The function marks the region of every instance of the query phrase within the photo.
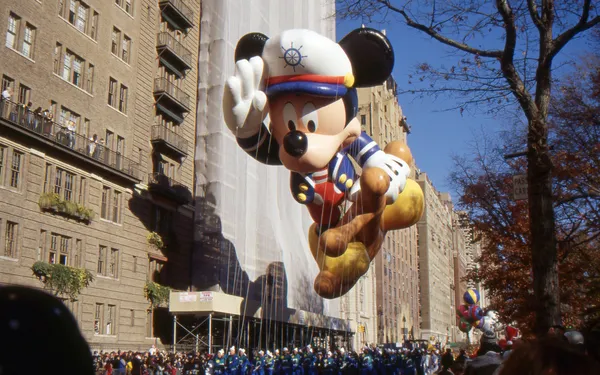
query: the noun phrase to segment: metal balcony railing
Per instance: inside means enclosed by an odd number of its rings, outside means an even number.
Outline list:
[[[159,6],[164,10],[170,7],[178,12],[183,21],[185,21],[185,26],[189,27],[193,26],[193,22],[194,14],[192,9],[188,6],[181,0],[159,0]]]
[[[154,172],[148,174],[148,185],[159,185],[163,187],[170,188],[172,188],[178,186],[183,186],[182,184],[160,172]]]
[[[192,53],[186,48],[170,34],[167,32],[162,32],[157,34],[157,48],[168,48],[186,65],[191,68],[192,66]]]
[[[187,155],[188,151],[188,141],[181,136],[177,134],[173,131],[164,126],[160,125],[153,125],[151,131],[151,141],[164,141],[172,147],[179,151],[183,155]]]
[[[71,150],[83,156],[87,159],[96,161],[109,168],[123,173],[139,181],[140,179],[140,171],[139,164],[119,153],[114,151],[99,143],[99,140],[94,141],[87,137],[70,130],[65,126],[55,122],[51,117],[45,116],[41,113],[32,111],[28,109],[23,105],[6,100],[0,100],[0,117],[12,124],[20,127],[26,130],[30,135],[43,137],[42,139],[48,140],[59,148]]]
[[[154,82],[154,90],[155,94],[165,93],[171,97],[183,107],[188,110],[190,109],[190,96],[181,89],[174,84],[163,77],[159,78],[156,78]]]

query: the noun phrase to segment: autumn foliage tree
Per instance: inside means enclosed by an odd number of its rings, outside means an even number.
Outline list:
[[[572,326],[593,325],[600,321],[600,83],[599,56],[588,56],[579,66],[576,72],[565,79],[555,94],[550,106],[549,136],[552,162],[554,169],[552,185],[556,230],[558,263],[559,289],[563,324]],[[481,280],[488,290],[492,308],[497,309],[508,322],[517,322],[524,331],[532,331],[535,308],[532,285],[532,260],[530,247],[528,202],[513,200],[512,175],[525,172],[526,161],[517,159],[503,160],[507,149],[521,148],[525,140],[512,132],[508,137],[492,139],[483,137],[474,146],[475,158],[457,158],[457,168],[451,178],[462,194],[460,203],[471,212],[471,218],[482,239],[482,252],[479,268],[469,273],[468,278]]]

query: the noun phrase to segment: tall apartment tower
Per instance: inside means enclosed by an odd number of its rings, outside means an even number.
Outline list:
[[[418,336],[419,324],[419,294],[417,228],[413,227],[388,233],[381,250],[376,258],[375,263],[377,330],[377,343],[395,343],[409,338]],[[359,102],[359,108],[358,115],[362,128],[382,147],[395,140],[406,142],[410,129],[398,103],[396,82],[391,77],[382,85],[371,88],[362,88],[358,90]],[[413,164],[412,168],[413,178],[415,169]]]
[[[449,194],[438,192],[425,172],[417,175],[417,181],[422,189],[425,197],[425,208],[422,218],[417,224],[418,232],[419,269],[421,309],[421,338],[429,340],[433,340],[445,343],[452,340],[452,333],[456,324],[455,313],[455,297],[453,215],[453,210]]]
[[[33,264],[60,264],[90,271],[95,279],[74,301],[65,300],[79,322],[83,334],[94,349],[139,349],[169,341],[172,325],[161,324],[161,318],[169,318],[164,308],[151,308],[145,296],[145,287],[150,280],[181,290],[190,289],[193,216],[193,162],[200,0],[48,0],[38,1],[4,0],[0,2],[0,29],[5,39],[0,59],[3,99],[0,106],[0,284],[17,284],[41,288],[44,283],[31,272]]]

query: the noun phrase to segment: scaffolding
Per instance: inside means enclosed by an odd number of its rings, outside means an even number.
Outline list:
[[[305,347],[309,345],[321,347],[342,347],[351,348],[354,334],[343,320],[295,310],[291,310],[286,319],[262,316],[260,309],[256,310],[253,315],[245,315],[241,313],[244,303],[243,298],[218,292],[171,292],[169,309],[173,317],[173,332],[172,351],[206,351],[213,353],[220,349],[226,349],[232,346],[253,349],[259,348],[273,350],[285,347]]]

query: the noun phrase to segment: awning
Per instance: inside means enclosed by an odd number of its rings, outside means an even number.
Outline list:
[[[179,115],[172,111],[168,109],[160,103],[156,103],[156,106],[158,110],[159,110],[171,118],[171,119],[179,124],[183,123],[184,119],[183,116]]]
[[[168,258],[160,254],[155,254],[149,253],[148,256],[150,259],[155,260],[161,261],[163,262],[167,262],[168,260]]]
[[[161,56],[159,59],[159,60],[163,66],[164,66],[180,78],[182,78],[184,77],[184,73],[175,67],[173,64],[169,63],[165,57]]]

